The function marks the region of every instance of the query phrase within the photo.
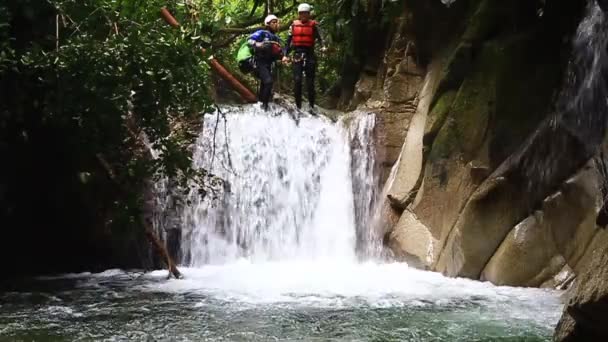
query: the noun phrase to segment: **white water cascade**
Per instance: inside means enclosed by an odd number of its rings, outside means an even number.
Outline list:
[[[373,340],[367,334],[394,334],[396,340],[470,341],[486,330],[485,336],[547,336],[559,318],[562,305],[554,291],[500,287],[472,280],[444,278],[441,274],[413,269],[406,264],[386,260],[382,254],[382,237],[373,227],[377,198],[382,196],[377,185],[374,138],[375,114],[352,113],[335,123],[323,117],[303,116],[297,125],[289,113],[290,109],[273,105],[268,113],[256,106],[228,107],[222,109],[225,115],[211,115],[206,118],[194,151],[195,167],[203,168],[226,180],[225,191],[201,199],[196,188],[180,202],[176,217],[159,215],[157,223],[173,236],[178,227],[181,233],[180,269],[185,279],[163,281],[167,271],[157,271],[146,276],[153,279],[138,289],[154,293],[161,292],[175,295],[194,311],[203,323],[195,323],[193,340],[200,340],[199,334],[244,337],[248,340],[311,339],[321,336],[325,340],[338,335],[294,322],[294,317],[309,317],[316,322],[326,320],[318,315],[334,315],[337,309],[344,313],[345,324],[353,328],[355,333],[339,333],[343,340]],[[162,181],[158,187],[160,208],[172,212],[171,184]],[[333,319],[328,326],[339,330],[345,328]],[[247,315],[252,321],[241,320],[239,314]],[[210,326],[219,321],[220,327],[202,328]],[[215,319],[203,313],[209,309]]]
[[[181,244],[182,264],[198,267],[208,264],[226,264],[243,258],[253,262],[282,261],[333,261],[354,262],[357,258],[356,250],[367,250],[363,247],[369,238],[367,223],[374,203],[375,190],[373,130],[375,118],[373,114],[358,113],[345,120],[334,123],[323,117],[303,116],[298,124],[286,113],[284,108],[275,107],[267,113],[254,106],[224,108],[225,117],[207,116],[194,153],[195,167],[204,168],[226,181],[225,191],[212,200],[210,195],[202,200],[195,188],[188,197],[182,216],[182,239]]]
[[[203,168],[226,180],[225,190],[202,198],[196,188],[184,196],[179,185],[165,179],[156,183],[155,192],[158,212],[153,221],[169,248],[181,247],[179,267],[184,279],[167,279],[166,269],[145,274],[111,270],[98,274],[73,274],[60,276],[60,293],[49,297],[47,311],[31,304],[31,293],[15,298],[15,293],[0,294],[0,303],[9,303],[9,315],[3,316],[10,335],[31,339],[31,332],[52,325],[58,329],[49,331],[68,340],[92,339],[209,341],[338,340],[342,341],[385,340],[418,341],[526,340],[543,340],[550,335],[563,309],[557,294],[551,290],[502,287],[472,280],[444,278],[441,274],[413,269],[404,263],[382,260],[380,236],[371,228],[378,187],[375,178],[374,114],[353,113],[334,124],[324,117],[303,116],[297,126],[286,108],[273,107],[267,114],[255,106],[221,108],[226,115],[207,116],[194,150],[195,167]],[[66,292],[66,284],[75,280],[74,288]]]

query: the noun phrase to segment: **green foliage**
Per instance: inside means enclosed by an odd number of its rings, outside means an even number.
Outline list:
[[[209,70],[199,52],[201,24],[190,25],[186,20],[180,30],[173,29],[160,19],[159,10],[166,1],[146,0],[54,0],[44,4],[13,0],[0,9],[0,74],[7,101],[0,102],[0,148],[29,151],[34,141],[51,132],[60,136],[63,152],[70,157],[71,170],[74,174],[93,173],[92,182],[108,182],[107,172],[98,160],[102,155],[115,174],[114,181],[128,192],[127,199],[122,193],[119,207],[123,214],[133,218],[141,207],[141,191],[144,179],[161,173],[177,178],[182,185],[193,179],[200,183],[217,182],[212,176],[192,169],[189,148],[197,134],[196,124],[204,113],[210,111],[212,103],[209,94]],[[143,132],[159,157],[153,160],[140,140]],[[96,185],[84,184],[79,191],[85,192]],[[44,153],[44,143],[37,147],[39,153]]]
[[[0,74],[2,73],[13,64],[14,60],[14,52],[10,45],[10,36],[9,31],[10,25],[9,21],[10,17],[10,14],[6,5],[0,5]]]
[[[111,207],[126,214],[127,219],[113,222],[130,222],[141,206],[141,190],[144,180],[161,173],[173,177],[183,186],[193,179],[213,187],[221,184],[213,175],[192,170],[189,148],[196,137],[201,116],[212,108],[211,89],[213,85],[208,66],[199,50],[203,45],[233,71],[237,70],[235,58],[238,47],[248,33],[224,32],[223,28],[256,28],[268,12],[281,13],[282,25],[286,27],[296,16],[297,2],[292,0],[249,1],[231,0],[179,0],[175,2],[156,0],[7,0],[0,7],[0,87],[7,100],[0,102],[0,152],[13,151],[16,159],[6,161],[18,163],[24,158],[60,152],[67,156],[61,168],[80,180],[77,191],[93,196],[110,183],[98,156],[103,156],[115,174],[115,181],[128,187],[128,198],[110,191],[100,201],[110,201]],[[331,52],[319,55],[318,86],[322,94],[339,79],[342,65],[366,50],[354,51],[355,42],[366,39],[353,30],[354,25],[375,25],[377,17],[389,18],[400,1],[321,0],[312,2],[315,17],[325,32]],[[159,10],[166,5],[182,25],[179,29],[170,28],[160,17]],[[291,93],[292,75],[290,68],[281,67],[279,87]],[[138,137],[143,132],[159,156],[150,160]],[[14,175],[6,175],[4,182],[11,182]],[[0,207],[4,203],[0,181]],[[44,144],[51,136],[56,144]],[[256,82],[236,72],[237,77]],[[279,33],[285,40],[286,30]]]
[[[379,28],[388,26],[392,19],[401,13],[403,6],[403,0],[342,0],[336,1],[318,0],[309,2],[313,7],[313,16],[321,24],[330,50],[326,53],[318,55],[318,88],[323,94],[343,76],[343,65],[350,63],[361,64],[362,55],[366,55],[368,51],[360,46],[371,38],[366,36],[365,32],[378,32]],[[283,0],[260,1],[256,0],[191,0],[187,1],[178,1],[175,8],[186,7],[188,11],[178,11],[182,13],[190,13],[185,17],[179,18],[182,22],[188,20],[200,28],[200,34],[206,36],[205,40],[213,50],[214,54],[231,70],[235,72],[239,78],[250,84],[256,84],[256,80],[249,75],[238,75],[235,57],[242,41],[248,36],[250,32],[237,33],[221,31],[225,28],[253,29],[262,25],[263,17],[270,12],[280,15],[282,30],[278,35],[285,40],[287,35],[286,30],[290,23],[297,18],[297,4],[305,1]],[[278,66],[278,77],[277,90],[291,93],[292,73],[290,68]],[[376,40],[380,37],[370,37]]]

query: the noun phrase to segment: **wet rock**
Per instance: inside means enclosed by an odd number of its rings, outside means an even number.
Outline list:
[[[608,277],[608,235],[607,231],[601,231],[597,239],[599,243],[595,244],[595,248],[592,253],[591,260],[585,270],[579,274],[574,286],[570,292],[570,297],[563,314],[557,326],[553,341],[567,342],[572,341],[608,341],[608,325],[606,325],[606,317],[608,317],[608,287],[606,281]]]

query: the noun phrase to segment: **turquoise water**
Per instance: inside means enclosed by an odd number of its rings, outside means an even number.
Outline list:
[[[413,270],[402,264],[366,264],[344,265],[325,263],[283,263],[258,265],[244,262],[235,264],[182,270],[187,278],[183,280],[166,280],[166,272],[160,271],[145,274],[112,270],[99,274],[82,274],[14,281],[4,285],[5,290],[0,296],[0,341],[549,341],[562,308],[556,291],[502,287],[461,279],[447,279],[438,274]]]

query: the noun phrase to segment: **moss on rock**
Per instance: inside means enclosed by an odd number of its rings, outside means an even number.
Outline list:
[[[455,98],[456,98],[457,92],[455,91],[448,91],[441,96],[428,114],[423,142],[425,146],[430,146],[441,128],[446,120]]]

